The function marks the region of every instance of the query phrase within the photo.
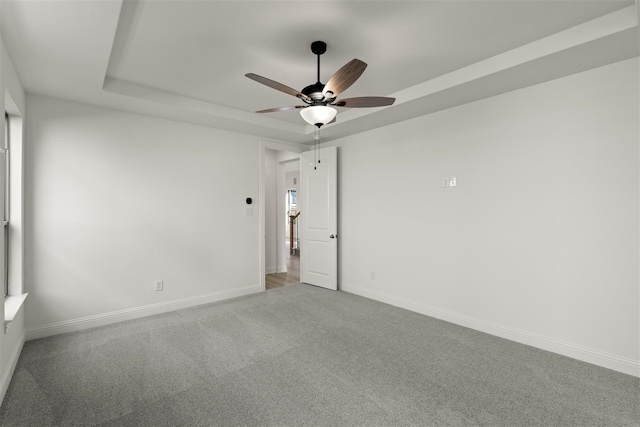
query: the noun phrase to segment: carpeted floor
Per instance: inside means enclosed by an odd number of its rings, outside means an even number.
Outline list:
[[[288,425],[374,426],[640,426],[640,379],[495,337],[353,295],[302,285],[293,285],[237,299],[90,330],[27,342],[0,412],[1,426],[93,425],[110,426],[226,426],[245,425],[278,426]]]

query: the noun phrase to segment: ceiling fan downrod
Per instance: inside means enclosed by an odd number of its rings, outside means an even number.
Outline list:
[[[317,55],[317,83],[320,83],[320,56],[326,52],[326,43],[322,41],[316,41],[311,44],[311,48],[312,52],[313,53]]]
[[[314,41],[311,45],[311,50],[317,57],[317,79],[316,83],[308,86],[304,88],[301,92],[302,93],[310,98],[312,102],[306,102],[311,105],[316,105],[321,104],[325,97],[324,98],[323,90],[325,85],[320,82],[320,56],[326,52],[326,43],[322,41]]]

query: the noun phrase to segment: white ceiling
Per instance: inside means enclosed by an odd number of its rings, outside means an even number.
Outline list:
[[[325,84],[333,72],[355,57],[370,65],[357,82],[342,94],[346,97],[367,96],[390,96],[398,98],[394,106],[369,109],[340,109],[336,123],[322,128],[322,140],[329,140],[414,117],[639,55],[638,17],[634,0],[567,0],[375,1],[339,0],[309,1],[65,0],[2,0],[1,35],[27,92],[201,124],[277,140],[301,143],[313,143],[313,129],[294,111],[255,115],[254,110],[299,104],[297,99],[243,77],[250,71],[299,90],[316,81],[316,56],[310,52],[311,41],[324,40],[328,50],[321,58],[321,79]]]

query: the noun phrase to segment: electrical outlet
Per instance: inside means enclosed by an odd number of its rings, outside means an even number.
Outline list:
[[[156,280],[155,283],[155,291],[162,291],[163,289],[163,280]]]
[[[449,187],[455,187],[457,185],[457,181],[456,177],[451,177],[449,180]]]
[[[448,187],[449,185],[449,178],[445,177],[443,179],[443,187]]]

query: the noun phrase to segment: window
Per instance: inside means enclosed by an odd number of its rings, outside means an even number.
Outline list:
[[[2,148],[5,154],[5,181],[4,185],[5,203],[3,215],[4,229],[4,266],[5,266],[3,274],[4,296],[8,296],[9,272],[9,216],[10,208],[9,204],[10,198],[10,183],[9,154],[10,122],[8,114],[5,111],[4,132],[4,142]]]
[[[286,215],[295,215],[297,212],[297,193],[295,189],[291,189],[293,190],[288,190],[287,193],[286,206],[288,214]]]
[[[15,317],[20,311],[28,294],[24,293],[22,272],[23,260],[22,253],[23,243],[21,233],[23,221],[22,199],[23,143],[23,121],[18,109],[9,94],[5,92],[4,142],[0,144],[0,159],[5,167],[5,172],[0,171],[5,183],[0,182],[0,196],[5,203],[4,211],[0,213],[3,217],[4,237],[2,244],[4,248],[4,268],[0,274],[2,278],[4,295],[4,332],[7,333]]]

